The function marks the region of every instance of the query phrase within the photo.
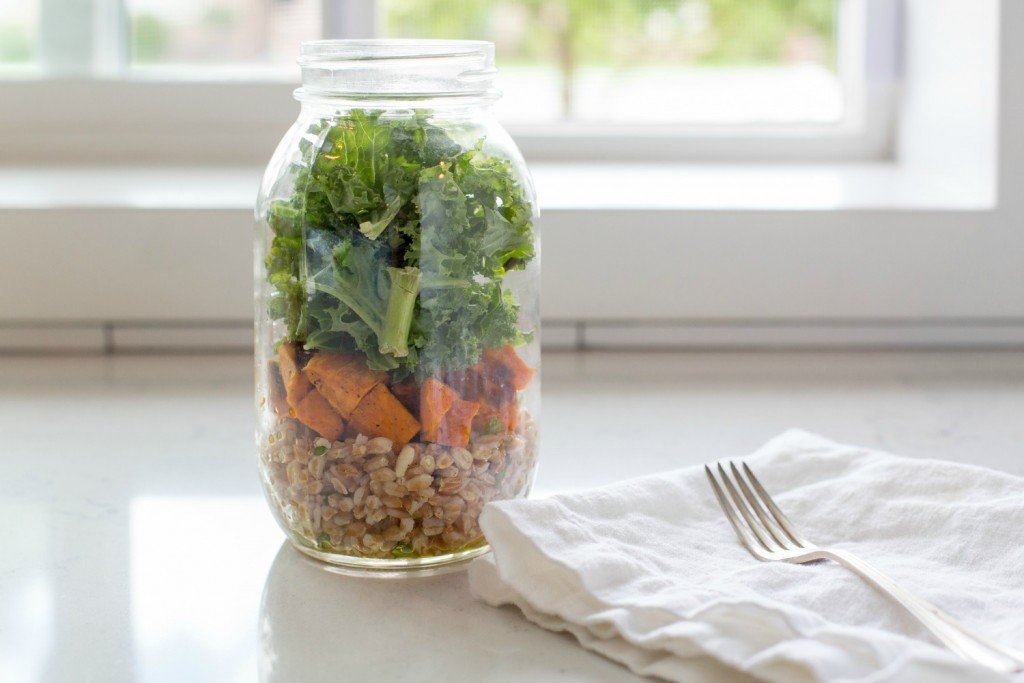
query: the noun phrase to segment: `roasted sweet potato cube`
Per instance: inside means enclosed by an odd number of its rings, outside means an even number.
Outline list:
[[[485,433],[514,432],[518,424],[519,409],[515,402],[510,402],[497,407],[484,404],[473,419],[472,427],[475,431]]]
[[[333,441],[339,439],[344,431],[345,425],[343,420],[324,397],[315,389],[311,389],[292,411],[298,420],[322,436]]]
[[[457,392],[459,396],[466,400],[478,400],[482,390],[482,376],[480,372],[481,368],[479,365],[471,367],[447,372],[441,378],[443,382]]]
[[[527,387],[532,380],[536,371],[526,364],[511,345],[506,345],[499,349],[488,349],[483,352],[485,366],[493,367],[503,367],[509,372],[510,380],[517,391],[521,391]]]
[[[309,381],[301,370],[300,351],[297,344],[290,342],[280,344],[279,351],[279,366],[288,404],[293,408],[300,403],[312,387]]]
[[[369,370],[364,358],[339,353],[321,352],[314,355],[306,365],[305,372],[312,383],[344,419],[348,420],[362,400],[378,385],[386,379],[386,373]]]
[[[444,377],[445,382],[457,392],[463,400],[482,402],[491,405],[497,406],[514,399],[516,391],[511,382],[511,373],[505,366],[499,365],[485,366],[482,362],[472,367],[447,373]]]
[[[421,387],[420,406],[420,419],[424,435],[427,440],[436,440],[438,430],[444,417],[453,405],[460,398],[457,392],[436,378],[431,377],[426,380]]]
[[[481,408],[481,404],[476,402],[457,400],[446,414],[438,430],[435,442],[443,445],[463,447],[467,447],[471,435],[473,419]]]
[[[514,401],[516,396],[516,389],[510,380],[509,376],[506,374],[501,377],[490,376],[492,377],[481,376],[481,393],[476,397],[464,397],[468,400],[474,400],[497,406],[503,405]]]
[[[504,425],[507,432],[514,432],[518,425],[520,414],[520,409],[516,402],[511,402],[498,407],[499,419]]]
[[[420,430],[420,424],[405,408],[384,384],[377,384],[364,397],[351,414],[350,431],[372,438],[382,436],[391,440],[395,448],[399,449],[411,440]]]
[[[400,382],[393,384],[390,388],[392,392],[396,397],[411,414],[415,415],[419,415],[420,395],[420,387],[411,377]]]
[[[478,432],[487,433],[494,431],[491,427],[493,426],[493,422],[497,419],[497,410],[491,406],[483,404],[478,412],[474,417],[472,424],[473,430]]]

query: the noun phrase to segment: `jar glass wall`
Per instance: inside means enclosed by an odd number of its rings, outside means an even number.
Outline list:
[[[492,117],[493,47],[475,41],[320,41],[303,45],[303,87],[296,92],[302,112],[269,162],[258,201],[255,248],[258,445],[260,476],[273,513],[291,540],[304,552],[331,563],[372,568],[423,567],[464,559],[487,551],[477,518],[486,502],[527,495],[536,466],[539,399],[539,247],[533,186],[516,145]]]

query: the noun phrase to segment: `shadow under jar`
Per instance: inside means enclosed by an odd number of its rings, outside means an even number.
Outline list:
[[[493,45],[474,41],[316,41],[301,46],[302,87],[295,92],[302,111],[267,166],[256,209],[256,357],[259,467],[266,496],[278,522],[298,549],[328,563],[371,569],[430,567],[467,559],[488,550],[477,520],[486,502],[525,496],[530,489],[536,461],[539,399],[539,248],[534,190],[520,153],[492,114]]]

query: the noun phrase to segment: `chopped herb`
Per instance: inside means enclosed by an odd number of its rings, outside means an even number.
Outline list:
[[[321,445],[316,447],[313,451],[313,455],[318,457],[324,455],[328,450],[326,446]]]
[[[409,544],[404,542],[395,545],[391,552],[392,555],[397,558],[406,558],[417,557],[418,555]]]
[[[493,434],[504,430],[505,426],[497,417],[492,417],[485,427],[484,432],[486,434]]]
[[[322,532],[317,537],[317,546],[320,550],[325,551],[331,551],[335,550],[330,538],[329,534]]]

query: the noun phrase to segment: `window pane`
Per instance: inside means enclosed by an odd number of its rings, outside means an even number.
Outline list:
[[[153,0],[127,0],[131,31],[131,60],[134,65],[192,65],[199,64],[215,66],[294,66],[300,41],[317,39],[321,34],[321,0]]]
[[[496,42],[500,87],[505,93],[498,112],[506,121],[553,122],[567,119],[592,122],[663,123],[833,122],[842,117],[842,91],[836,68],[834,27],[837,0],[417,0],[382,0],[385,36],[415,38],[483,38]]]
[[[15,64],[32,62],[36,60],[38,16],[38,2],[34,0],[3,0],[0,4],[0,64]]]

